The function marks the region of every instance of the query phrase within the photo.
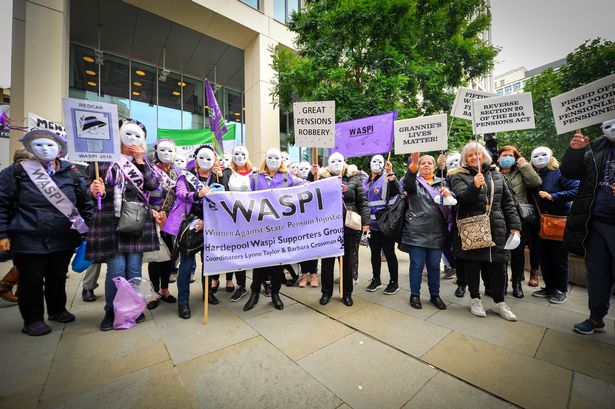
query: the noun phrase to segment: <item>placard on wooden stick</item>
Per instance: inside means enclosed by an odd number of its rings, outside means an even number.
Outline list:
[[[395,135],[395,154],[402,154],[416,152],[422,152],[446,150],[448,145],[447,132],[447,114],[436,115],[395,121],[394,129]]]
[[[312,102],[297,102],[293,103],[295,146],[301,147],[318,148],[331,148],[335,146],[335,101],[314,101]]]
[[[530,129],[535,128],[535,118],[533,108],[531,93],[522,93],[473,101],[473,114],[472,121],[474,134],[477,135],[507,131]]]

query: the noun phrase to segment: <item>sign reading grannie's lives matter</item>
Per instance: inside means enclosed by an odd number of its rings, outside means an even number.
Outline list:
[[[395,121],[394,127],[395,135],[395,154],[401,154],[415,152],[426,152],[447,149],[447,114],[436,115]]]
[[[116,105],[107,103],[67,98],[63,98],[63,104],[68,144],[68,154],[71,160],[101,162],[119,161],[121,157],[118,114]]]
[[[498,96],[497,94],[465,88],[459,88],[453,106],[450,116],[472,121],[473,100],[478,99],[484,99]]]
[[[302,186],[250,192],[211,192],[205,198],[203,207],[204,213],[204,240],[203,259],[204,275],[209,275],[269,266],[289,264],[324,257],[335,257],[344,255],[341,182],[340,178],[329,178]]]
[[[535,128],[535,118],[531,93],[522,93],[473,101],[473,117],[472,121],[474,134],[482,134]]]
[[[317,148],[332,148],[335,144],[335,101],[316,101],[312,102],[297,102],[293,103],[295,146]]]
[[[615,74],[613,74],[588,84],[551,98],[551,102],[557,134],[560,134],[589,126],[600,123],[606,120],[615,118]]]

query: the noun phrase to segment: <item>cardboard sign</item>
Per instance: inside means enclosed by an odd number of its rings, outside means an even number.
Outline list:
[[[332,148],[335,144],[335,101],[316,101],[314,102],[299,102],[293,103],[295,146],[299,147],[322,148]]]
[[[87,161],[118,162],[121,156],[120,147],[120,138],[118,121],[117,106],[113,104],[67,98],[63,98],[63,103],[69,151],[69,155],[72,160]]]
[[[615,74],[613,74],[583,86],[577,88],[552,98],[551,102],[557,134],[560,134],[589,126],[603,122],[603,121],[615,118]]]
[[[29,131],[35,129],[47,129],[52,131],[65,133],[65,127],[58,123],[51,121],[32,113],[27,113],[27,123],[26,125]]]
[[[484,99],[498,96],[497,94],[465,88],[459,88],[452,108],[451,115],[453,117],[470,120],[472,120],[473,100],[478,99]]]
[[[535,116],[534,114],[531,93],[522,93],[473,101],[473,117],[472,121],[474,134],[482,134],[535,128]]]
[[[401,154],[415,152],[423,152],[443,150],[447,149],[447,114],[439,114],[436,115],[395,121],[395,154]]]

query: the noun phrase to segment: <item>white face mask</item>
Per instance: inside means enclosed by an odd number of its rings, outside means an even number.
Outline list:
[[[223,166],[225,169],[229,167],[231,163],[231,159],[230,154],[225,154],[225,155],[222,161]]]
[[[299,164],[296,162],[292,162],[290,166],[291,172],[293,175],[297,175],[298,173],[299,168]]]
[[[603,133],[607,139],[613,143],[615,143],[615,119],[611,119],[611,120],[604,121],[602,124],[602,129]]]
[[[280,152],[276,149],[271,149],[267,151],[266,160],[266,164],[268,169],[273,171],[277,171],[280,167],[282,162],[282,156]]]
[[[460,165],[460,161],[461,155],[459,154],[452,154],[447,157],[446,162],[447,169],[451,169],[458,168]]]
[[[215,155],[210,149],[204,148],[199,151],[199,152],[196,158],[198,164],[200,169],[206,170],[210,170],[213,166],[215,162]]]
[[[344,167],[345,161],[344,163],[344,158],[342,154],[336,152],[331,155],[328,160],[328,164],[331,171],[334,175],[337,175],[341,173]]]
[[[531,157],[531,161],[534,166],[538,169],[542,169],[546,167],[549,163],[551,159],[552,154],[549,148],[543,147],[538,147],[532,152]]]
[[[156,150],[157,156],[160,162],[167,164],[173,163],[175,155],[175,147],[170,143],[165,141],[158,144]]]
[[[249,158],[249,155],[247,149],[243,146],[239,146],[234,149],[232,157],[233,162],[239,167],[244,166],[247,162]]]
[[[282,160],[284,164],[288,167],[289,167],[291,162],[290,159],[289,154],[286,152],[282,152],[281,155]]]
[[[377,155],[373,156],[370,162],[370,166],[371,172],[378,174],[379,173],[384,169],[384,157],[381,155]]]
[[[58,157],[59,151],[59,145],[54,141],[48,138],[38,138],[31,141],[31,149],[33,154],[38,158],[45,161],[50,161],[54,160]]]
[[[306,179],[307,178],[311,168],[310,164],[307,162],[301,162],[299,165],[298,170],[299,176],[304,179]]]
[[[142,129],[136,124],[129,123],[122,126],[120,130],[121,140],[122,144],[127,147],[135,145],[141,147],[144,145],[145,135]]]
[[[185,155],[183,154],[176,154],[175,156],[174,163],[176,167],[182,170],[183,170],[186,168],[187,164],[187,159]]]

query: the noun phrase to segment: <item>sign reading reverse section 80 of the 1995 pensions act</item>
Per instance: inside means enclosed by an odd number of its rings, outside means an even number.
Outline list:
[[[297,102],[293,103],[295,146],[301,147],[322,148],[332,148],[335,144],[335,101],[315,101],[313,102]]]
[[[600,123],[606,120],[615,118],[615,73],[608,76],[554,97],[551,100],[557,134],[560,134]]]
[[[535,128],[535,116],[534,114],[531,93],[522,93],[473,101],[473,128],[474,134],[480,135],[488,133],[493,133],[507,131],[530,129]]]
[[[484,99],[498,96],[497,94],[465,88],[459,88],[453,106],[450,116],[472,121],[473,100],[478,99]]]
[[[439,114],[437,115],[395,121],[395,154],[402,154],[414,152],[423,152],[441,150],[447,150],[447,114]]]
[[[324,257],[336,257],[344,254],[343,237],[344,226],[342,214],[341,178],[328,178],[307,185],[250,192],[214,192],[206,195],[203,206],[204,216],[204,234],[203,267],[206,275],[277,265],[284,265]]]
[[[72,160],[104,162],[119,161],[121,157],[117,107],[115,104],[67,98],[63,98],[63,103],[69,152],[69,156]]]

